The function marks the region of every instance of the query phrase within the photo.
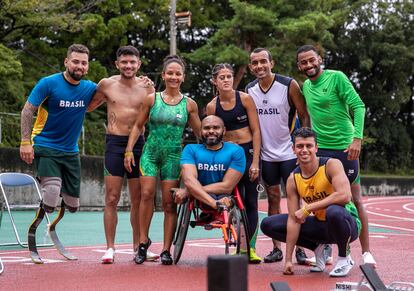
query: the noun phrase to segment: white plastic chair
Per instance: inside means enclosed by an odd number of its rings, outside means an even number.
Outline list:
[[[0,202],[0,227],[1,229],[1,225],[3,210],[3,205],[1,201]],[[4,266],[2,261],[0,257],[0,275],[2,274],[4,270]]]
[[[4,243],[0,244],[0,246],[6,246],[19,245],[22,247],[28,247],[27,241],[22,241],[20,237],[13,217],[12,210],[31,210],[29,209],[37,210],[42,199],[41,193],[37,181],[33,177],[27,174],[13,172],[7,173],[0,173],[0,190],[2,193],[4,200],[11,222],[16,238],[16,242]],[[27,186],[34,186],[34,188],[39,200],[36,204],[10,204],[7,196],[5,187],[24,187]],[[37,246],[50,246],[54,245],[50,243],[48,244],[41,244]],[[47,225],[50,225],[50,221],[48,216],[46,212]]]

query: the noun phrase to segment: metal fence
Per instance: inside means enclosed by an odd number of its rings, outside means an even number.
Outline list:
[[[79,140],[79,150],[82,155],[94,155],[103,156],[105,145],[105,137],[106,127],[104,121],[91,121],[85,118],[85,120]],[[19,147],[20,143],[20,114],[14,113],[0,112],[0,147],[8,147],[12,148]],[[188,127],[184,130],[183,137],[183,144],[194,143],[199,143],[191,129]]]
[[[87,120],[85,120],[79,140],[79,145],[80,153],[84,155],[103,155],[104,149],[105,126],[104,122],[94,122]],[[16,113],[0,112],[0,147],[19,147],[20,143],[20,114]]]

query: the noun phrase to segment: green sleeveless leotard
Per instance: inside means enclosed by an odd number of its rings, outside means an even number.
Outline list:
[[[174,105],[170,105],[164,102],[161,93],[157,92],[155,96],[154,104],[150,110],[148,123],[149,135],[144,147],[140,162],[140,170],[142,176],[156,176],[160,173],[161,180],[178,180],[180,175],[180,162],[182,138],[183,132],[188,119],[187,102],[187,97],[184,96],[178,104]]]

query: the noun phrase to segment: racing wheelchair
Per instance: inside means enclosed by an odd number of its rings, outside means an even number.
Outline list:
[[[249,233],[247,216],[240,193],[236,186],[231,197],[233,202],[231,207],[217,210],[209,207],[193,198],[189,197],[184,203],[180,204],[178,211],[178,220],[176,234],[173,243],[174,247],[173,256],[174,265],[179,262],[184,247],[189,225],[193,228],[198,226],[202,227],[206,230],[217,229],[221,229],[224,243],[225,254],[235,254],[239,255],[244,254],[250,257]]]

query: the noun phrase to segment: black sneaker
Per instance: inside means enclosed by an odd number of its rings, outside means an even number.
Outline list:
[[[270,263],[277,262],[283,260],[283,255],[282,251],[278,248],[276,247],[265,257],[264,258],[264,262],[266,263]]]
[[[299,247],[296,247],[295,255],[297,263],[300,265],[305,265],[307,257],[305,252],[303,248]]]
[[[140,243],[138,247],[138,250],[134,260],[136,264],[141,264],[146,261],[147,251],[152,242],[151,241],[148,237],[148,242],[144,244],[145,243]]]
[[[173,262],[173,260],[169,251],[167,250],[163,251],[160,255],[161,259],[161,263],[164,265],[171,265]]]

